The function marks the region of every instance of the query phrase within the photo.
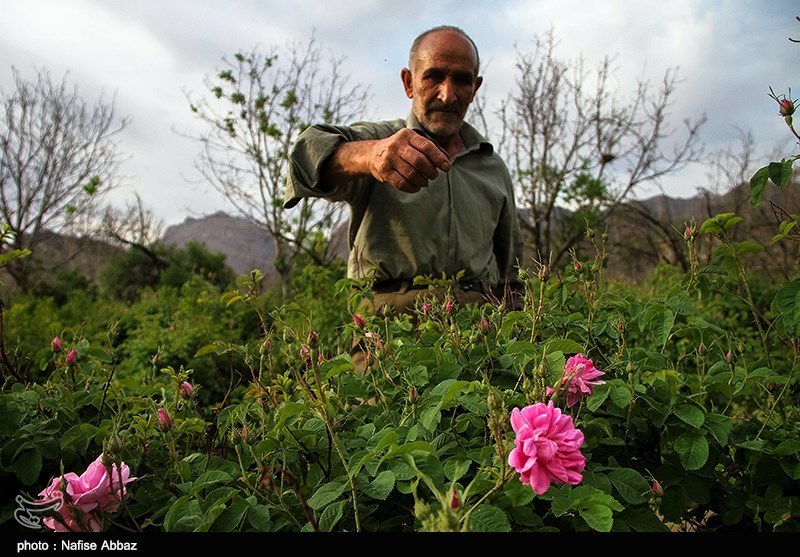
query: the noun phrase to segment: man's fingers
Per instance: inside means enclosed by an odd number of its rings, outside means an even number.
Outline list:
[[[426,159],[432,163],[435,167],[448,172],[450,168],[450,163],[449,158],[434,142],[418,133],[409,136],[409,144],[425,156]]]

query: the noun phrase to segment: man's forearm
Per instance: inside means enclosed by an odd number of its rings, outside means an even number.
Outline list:
[[[320,182],[328,185],[332,188],[345,184],[356,179],[371,175],[370,162],[370,157],[377,140],[360,140],[358,141],[345,141],[339,144],[335,151],[326,159],[320,170]]]

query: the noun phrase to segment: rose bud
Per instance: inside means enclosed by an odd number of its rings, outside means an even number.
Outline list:
[[[171,429],[172,425],[171,419],[167,411],[162,407],[157,408],[157,420],[159,425],[163,430],[167,430]]]
[[[179,393],[182,398],[188,399],[192,396],[193,392],[193,386],[187,381],[183,381],[179,387]]]
[[[75,348],[71,349],[67,357],[66,361],[68,365],[73,365],[77,359],[77,353],[75,349],[73,349]]]
[[[365,325],[365,321],[361,316],[357,314],[353,314],[353,318],[354,324],[358,327],[362,327]]]
[[[53,352],[57,352],[61,351],[62,347],[61,340],[58,336],[55,336],[52,341],[52,350]]]

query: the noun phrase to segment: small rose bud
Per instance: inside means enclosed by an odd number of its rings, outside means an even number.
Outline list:
[[[424,302],[422,305],[422,311],[424,314],[428,314],[431,310],[431,304],[428,302]]]
[[[582,266],[580,262],[576,260],[574,264],[574,267],[576,271],[580,272],[582,268]]]
[[[546,388],[545,395],[548,399],[555,393],[555,389],[551,387],[547,386]]]
[[[324,359],[324,357],[322,353],[321,352],[318,354],[317,363],[318,365],[323,363]]]
[[[188,399],[192,396],[193,392],[193,388],[192,384],[187,381],[183,381],[179,387],[179,393],[182,398]]]
[[[456,487],[454,485],[453,488],[450,504],[450,508],[451,510],[455,510],[459,508],[460,504],[460,500],[458,492]]]
[[[542,265],[539,270],[539,272],[538,276],[541,281],[546,281],[549,276],[549,270],[547,266],[546,265]]]
[[[725,357],[725,361],[728,363],[731,363],[733,356],[732,352],[730,350],[726,353]]]
[[[663,490],[660,484],[657,480],[654,480],[652,486],[652,490],[655,495],[660,497],[663,496]]]
[[[412,404],[416,403],[418,395],[417,390],[415,386],[412,386],[411,393],[411,400]]]
[[[318,342],[318,338],[316,332],[312,329],[309,334],[309,343],[311,346],[315,346]]]
[[[484,317],[482,317],[478,325],[478,328],[480,332],[484,334],[488,332],[491,328],[491,325],[489,321]]]
[[[310,350],[308,346],[304,344],[305,345],[302,345],[300,350],[299,353],[301,357],[306,363],[310,362],[311,354]]]
[[[69,366],[73,365],[77,359],[77,353],[75,349],[73,347],[68,354],[66,361]]]
[[[592,238],[593,238],[595,234],[592,228],[591,227],[587,227],[586,233],[587,237]]]
[[[779,114],[785,117],[790,116],[795,112],[795,107],[794,102],[790,99],[786,98],[778,99],[779,107]]]
[[[162,407],[157,408],[157,420],[160,427],[165,431],[171,429],[172,425],[171,419],[167,411]]]
[[[693,236],[693,232],[690,226],[687,226],[684,233],[684,237],[686,240],[690,240]]]
[[[61,351],[62,347],[61,339],[57,336],[55,336],[52,341],[52,350],[53,352],[57,352]]]
[[[699,355],[703,356],[706,351],[706,348],[704,344],[704,343],[701,342],[698,348]]]
[[[354,324],[358,327],[362,327],[365,325],[365,321],[361,316],[357,314],[353,314],[353,318]]]
[[[624,321],[619,321],[618,326],[618,330],[620,333],[624,332],[625,328],[625,324]]]
[[[452,306],[452,299],[448,299],[445,305],[444,309],[445,313],[449,314],[451,312]]]
[[[247,438],[247,433],[246,424],[243,424],[241,431],[241,436],[243,440],[246,440]]]

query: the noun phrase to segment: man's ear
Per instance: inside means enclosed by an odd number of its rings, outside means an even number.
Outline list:
[[[412,82],[413,80],[411,72],[409,69],[404,67],[401,71],[401,78],[405,92],[408,98],[413,98],[413,93]]]
[[[474,99],[475,96],[483,81],[483,77],[481,76],[476,76],[474,84],[475,84],[472,98]]]

